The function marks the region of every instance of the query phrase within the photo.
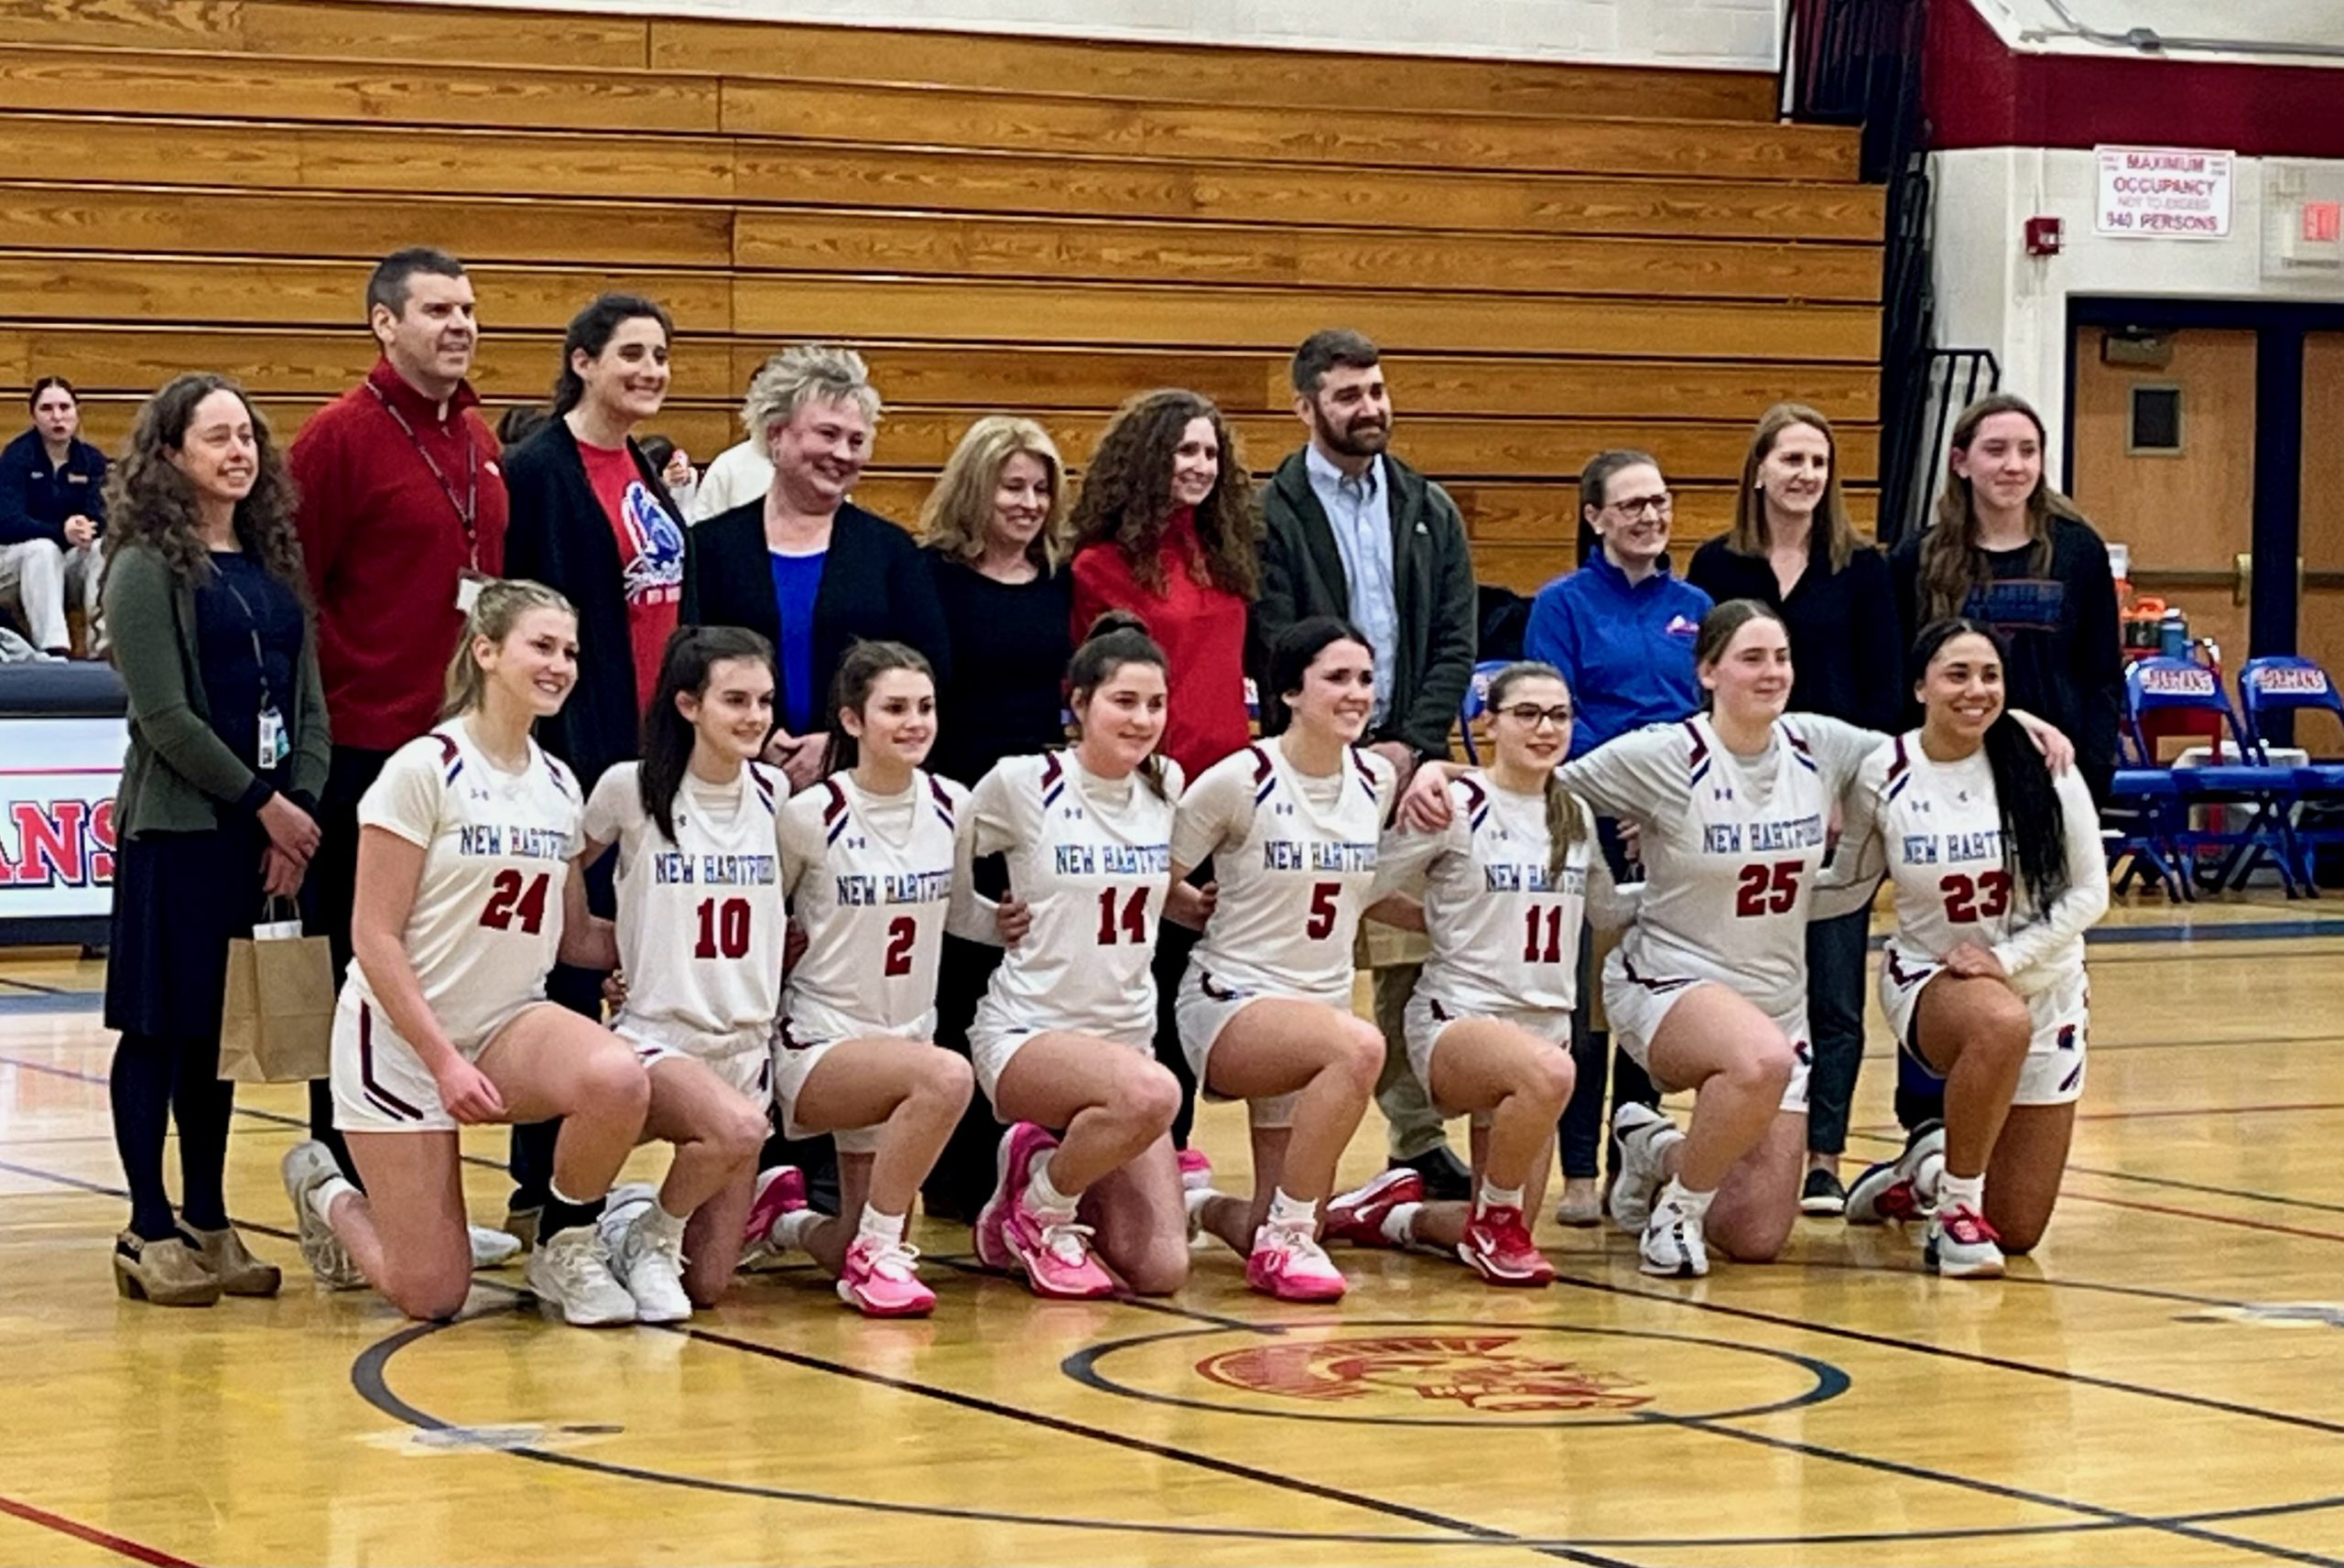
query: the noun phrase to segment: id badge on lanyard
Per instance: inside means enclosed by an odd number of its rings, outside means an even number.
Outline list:
[[[257,714],[256,735],[256,758],[258,769],[265,773],[277,767],[289,753],[289,746],[285,721],[274,702],[264,696],[264,704]]]

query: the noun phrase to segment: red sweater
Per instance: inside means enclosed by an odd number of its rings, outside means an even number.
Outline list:
[[[1070,564],[1073,584],[1072,636],[1079,646],[1096,616],[1112,608],[1138,614],[1167,654],[1169,694],[1166,732],[1160,748],[1192,781],[1208,767],[1247,744],[1250,737],[1243,670],[1248,607],[1243,597],[1199,581],[1190,563],[1201,560],[1191,508],[1176,511],[1162,539],[1167,591],[1160,595],[1138,583],[1119,547],[1105,542],[1079,550]]]
[[[468,384],[459,386],[443,421],[432,404],[380,359],[364,383],[334,400],[303,427],[289,450],[288,464],[299,490],[298,526],[318,613],[320,663],[332,741],[338,745],[386,752],[428,730],[439,715],[446,668],[464,625],[455,601],[462,571],[501,572],[508,510],[496,439],[473,409],[479,400]],[[469,545],[457,507],[472,486],[468,444],[477,461],[475,537]],[[415,432],[413,442],[384,405],[386,397]],[[418,442],[436,462],[445,485],[417,449]]]

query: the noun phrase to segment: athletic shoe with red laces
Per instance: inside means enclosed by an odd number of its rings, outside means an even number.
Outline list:
[[[1944,1277],[1962,1279],[1991,1279],[2003,1276],[2005,1261],[1995,1228],[1966,1202],[1937,1209],[1929,1219],[1924,1250],[1925,1263]]]
[[[980,1210],[972,1228],[975,1253],[982,1267],[1002,1272],[1015,1271],[1017,1266],[1003,1235],[1006,1222],[1021,1202],[1030,1177],[1032,1162],[1038,1153],[1056,1147],[1058,1142],[1046,1130],[1032,1122],[1019,1121],[996,1146],[996,1187]]]
[[[1199,1150],[1192,1147],[1177,1151],[1177,1162],[1182,1187],[1193,1191],[1210,1186],[1213,1169],[1210,1160]]]
[[[1340,1299],[1347,1291],[1347,1281],[1308,1232],[1264,1224],[1257,1232],[1247,1266],[1247,1285],[1252,1289],[1281,1300],[1299,1302],[1328,1302]]]
[[[785,1214],[805,1209],[808,1203],[804,1175],[798,1167],[785,1164],[760,1172],[755,1180],[752,1206],[743,1223],[742,1257],[739,1267],[748,1269],[769,1260],[780,1249],[773,1236],[775,1225]]]
[[[931,1312],[937,1301],[933,1292],[918,1279],[917,1271],[917,1249],[907,1243],[859,1236],[847,1250],[836,1289],[841,1299],[868,1317],[919,1317]]]
[[[1536,1248],[1520,1208],[1503,1206],[1485,1209],[1470,1217],[1458,1249],[1459,1258],[1493,1285],[1533,1287],[1547,1285],[1556,1278],[1556,1270]]]
[[[1424,1182],[1420,1173],[1409,1168],[1387,1169],[1364,1185],[1329,1200],[1324,1214],[1323,1238],[1362,1247],[1391,1248],[1396,1245],[1384,1235],[1383,1225],[1394,1207],[1424,1201]]]

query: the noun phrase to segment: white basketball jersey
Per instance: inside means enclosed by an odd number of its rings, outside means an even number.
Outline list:
[[[1925,755],[1916,731],[1893,739],[1866,760],[1851,795],[1842,852],[1851,859],[1847,876],[1866,885],[1884,868],[1893,885],[1897,930],[1889,937],[1887,962],[1930,966],[1964,941],[1994,950],[2020,994],[2032,995],[2081,971],[2085,957],[2082,932],[2104,905],[2105,866],[2096,815],[2088,789],[2075,772],[2053,779],[2060,801],[2070,885],[2046,919],[2005,860],[1999,802],[1991,765],[1982,750],[1965,759],[1941,763]]]
[[[1169,884],[1172,827],[1181,782],[1178,768],[1167,761],[1164,795],[1135,775],[1112,783],[1090,775],[1071,750],[1004,760],[981,781],[971,798],[974,855],[1006,854],[1011,892],[1030,906],[1033,925],[1016,946],[1007,949],[978,1009],[980,1027],[1075,1031],[1125,1044],[1145,1045],[1155,1032],[1156,997],[1151,966],[1159,920]]]
[[[1337,773],[1320,778],[1299,774],[1288,764],[1277,741],[1250,745],[1207,769],[1183,798],[1174,831],[1174,861],[1190,868],[1211,859],[1218,892],[1215,908],[1191,959],[1219,986],[1308,998],[1349,1009],[1353,971],[1352,943],[1376,871],[1381,830],[1393,793],[1394,773],[1389,762],[1369,752],[1351,750]]]
[[[1575,1004],[1579,950],[1592,871],[1601,871],[1591,815],[1582,807],[1583,836],[1568,850],[1559,882],[1549,875],[1550,840],[1544,794],[1527,795],[1498,788],[1481,771],[1468,771],[1452,780],[1449,791],[1453,816],[1447,830],[1427,834],[1395,828],[1384,834],[1373,902],[1388,892],[1412,890],[1420,879],[1430,954],[1416,988],[1452,1015],[1492,1016],[1536,1010],[1569,1011]]]
[[[941,942],[956,878],[956,858],[965,816],[966,790],[950,782],[917,771],[909,790],[890,798],[867,795],[847,773],[833,774],[790,799],[782,809],[783,877],[793,916],[807,934],[807,946],[786,983],[783,1013],[792,1038],[801,1043],[876,1033],[917,1033],[931,1026]]]
[[[616,844],[617,939],[628,993],[614,1027],[624,1033],[699,1054],[722,1055],[765,1043],[778,1014],[786,923],[780,877],[778,816],[788,788],[783,773],[750,762],[731,784],[712,784],[687,774],[673,804],[674,841],[666,838],[643,805],[639,763],[628,761],[611,767],[597,783],[585,811],[583,831],[591,844]]]
[[[408,742],[395,752],[358,805],[359,826],[384,829],[425,849],[425,861],[403,939],[425,1000],[446,1033],[461,1046],[508,1019],[518,1005],[541,998],[560,942],[564,893],[579,839],[581,803],[573,773],[531,741],[524,771],[509,774],[492,767],[458,719]],[[361,965],[353,964],[345,982],[364,1003],[383,1011]]]
[[[1646,880],[1635,922],[1621,944],[1630,980],[1696,979],[1726,985],[1774,1017],[1802,1006],[1806,991],[1805,933],[1815,877],[1827,854],[1827,835],[1835,805],[1866,752],[1883,737],[1818,715],[1791,714],[1775,720],[1765,750],[1746,759],[1725,749],[1707,715],[1637,730],[1563,766],[1557,775],[1600,811],[1638,823]]]

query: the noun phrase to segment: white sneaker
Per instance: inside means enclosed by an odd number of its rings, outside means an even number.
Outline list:
[[[468,1227],[472,1267],[475,1271],[499,1268],[519,1255],[523,1249],[521,1238],[504,1230],[474,1225]]]
[[[1698,1278],[1706,1276],[1709,1269],[1701,1221],[1689,1215],[1673,1199],[1665,1197],[1652,1206],[1647,1224],[1640,1239],[1641,1268],[1644,1273],[1666,1277]]]
[[[320,1141],[306,1140],[293,1145],[281,1159],[281,1178],[296,1216],[299,1248],[305,1261],[320,1282],[336,1291],[362,1289],[368,1283],[329,1224],[316,1214],[309,1200],[312,1191],[342,1173],[330,1150]]]
[[[612,1273],[609,1252],[596,1226],[573,1226],[540,1241],[531,1253],[526,1272],[526,1284],[543,1305],[557,1309],[565,1322],[573,1326],[604,1326],[635,1323],[638,1313],[635,1299]]]
[[[1862,1226],[1924,1218],[1936,1208],[1944,1170],[1945,1130],[1941,1123],[1930,1122],[1909,1137],[1905,1149],[1894,1160],[1869,1166],[1848,1189],[1843,1217],[1847,1224]]]
[[[606,1228],[603,1235],[613,1273],[634,1301],[635,1320],[648,1325],[685,1322],[692,1315],[692,1303],[683,1283],[683,1225],[661,1213],[655,1200],[646,1196],[643,1202],[632,1202],[618,1209],[614,1233]],[[604,1226],[613,1224],[613,1210],[606,1208]]]
[[[1629,1234],[1642,1234],[1650,1220],[1655,1195],[1666,1178],[1663,1157],[1666,1149],[1682,1141],[1684,1132],[1658,1109],[1632,1101],[1616,1108],[1612,1126],[1621,1147],[1620,1167],[1609,1193],[1609,1211],[1615,1224]]]
[[[1925,1264],[1943,1277],[1954,1279],[1996,1279],[2005,1274],[2006,1259],[1999,1245],[1999,1235],[1983,1216],[1963,1203],[1934,1211],[1928,1219],[1924,1249]]]

